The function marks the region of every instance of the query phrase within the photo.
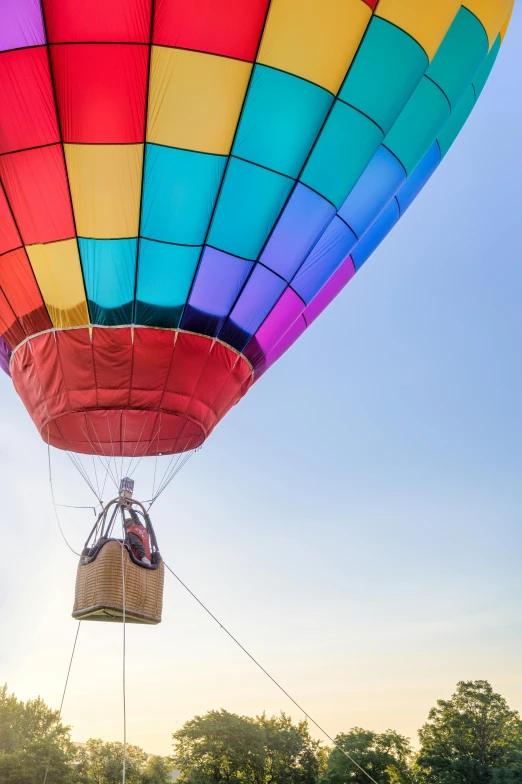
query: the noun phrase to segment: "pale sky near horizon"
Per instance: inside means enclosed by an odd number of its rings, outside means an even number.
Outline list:
[[[158,501],[153,517],[164,557],[221,620],[330,734],[357,726],[382,731],[390,727],[413,738],[437,699],[450,697],[458,680],[485,679],[522,713],[522,353],[522,101],[522,6],[517,2],[506,40],[487,86],[460,137],[414,205],[333,305],[231,413]],[[76,627],[71,612],[77,560],[62,543],[53,515],[47,473],[47,450],[4,375],[0,379],[0,467],[3,489],[2,568],[0,572],[0,678],[21,700],[41,696],[54,708],[59,706]],[[127,628],[128,740],[151,753],[169,754],[172,733],[196,713],[221,708],[248,715],[286,711],[297,721],[301,714],[221,631],[167,574],[162,625]],[[121,625],[84,623],[81,628],[63,713],[74,740],[122,740]],[[52,452],[57,501],[88,505],[94,500],[64,454]],[[59,510],[70,543],[80,550],[93,518],[90,510]],[[150,493],[151,466],[138,468],[136,495]]]

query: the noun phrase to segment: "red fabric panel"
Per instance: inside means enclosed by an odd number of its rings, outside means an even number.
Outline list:
[[[0,157],[0,174],[6,193],[25,244],[45,243],[74,237],[75,233],[62,148],[60,144],[11,154]]]
[[[375,10],[378,0],[361,0],[364,2],[373,10]]]
[[[150,39],[151,7],[151,0],[43,0],[46,18],[48,39],[50,43],[63,42],[125,42],[148,43]]]
[[[73,143],[137,143],[144,141],[145,111],[148,71],[149,48],[143,45],[109,44],[75,44],[50,47],[57,98],[64,142]]]
[[[267,11],[269,0],[156,0],[153,43],[213,53],[253,62],[255,58]]]
[[[11,307],[20,321],[21,326],[26,336],[49,329],[52,325],[43,301],[30,264],[26,254],[25,249],[21,248],[7,253],[0,256],[0,287],[8,299]]]
[[[141,328],[134,329],[134,344],[131,328],[107,329],[94,327],[91,342],[88,329],[58,331],[39,335],[17,349],[13,366],[13,382],[45,441],[49,427],[50,442],[57,447],[90,454],[121,455],[165,454],[185,451],[201,444],[230,407],[246,393],[252,382],[249,364],[231,349],[207,337],[181,332],[177,332],[174,351],[174,332]],[[158,399],[166,378],[169,388],[159,406]],[[116,399],[134,402],[130,405],[112,402]]]
[[[131,333],[131,329],[93,329],[92,340],[94,358],[98,403],[99,407],[114,407],[127,408],[132,369],[133,346]]]
[[[0,154],[58,142],[59,136],[47,51],[47,47],[36,47],[7,52],[0,55]]]
[[[0,254],[21,246],[22,244],[21,240],[6,197],[0,184]]]
[[[20,342],[22,342],[25,336],[18,323],[14,312],[9,302],[1,288],[0,289],[0,335],[3,336],[16,325],[18,326],[21,336]]]

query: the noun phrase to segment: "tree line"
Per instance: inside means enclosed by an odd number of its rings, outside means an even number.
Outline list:
[[[369,784],[368,774],[378,784],[522,784],[522,722],[517,711],[510,709],[503,697],[495,692],[487,681],[460,681],[450,699],[439,700],[418,732],[419,744],[415,751],[409,739],[392,730],[380,733],[356,727],[337,735],[331,748],[312,738],[306,721],[295,723],[284,713],[274,717],[260,716],[252,718],[217,709],[191,719],[173,734],[173,754],[169,757],[149,756],[139,747],[128,745],[126,752],[126,781],[130,784],[171,784],[174,769],[181,770],[176,784]],[[71,742],[71,728],[62,724],[59,713],[49,708],[41,698],[21,702],[4,686],[0,691],[0,784],[118,784],[122,781],[123,744],[93,739],[82,745]]]

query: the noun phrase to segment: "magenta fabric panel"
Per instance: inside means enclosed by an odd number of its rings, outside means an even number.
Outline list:
[[[281,358],[281,357],[301,336],[307,328],[307,324],[304,316],[300,316],[293,324],[281,339],[270,351],[266,356],[264,362],[260,368],[256,373],[256,377],[260,376],[270,367]]]
[[[310,303],[304,312],[304,317],[309,325],[319,316],[354,276],[356,270],[352,258],[349,256],[334,274],[327,283]]]
[[[46,43],[45,32],[39,0],[1,0],[0,51],[42,45]]]
[[[264,362],[265,355],[270,351],[298,318],[305,308],[305,303],[291,288],[287,288],[273,309],[248,345],[244,353],[252,364],[255,370]]]

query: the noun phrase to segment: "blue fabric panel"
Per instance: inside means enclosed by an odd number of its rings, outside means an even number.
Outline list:
[[[146,149],[142,215],[140,233],[147,238],[173,243],[191,245],[201,245],[204,241],[226,162],[226,156],[220,156],[147,144]]]
[[[301,181],[328,199],[339,208],[361,175],[383,139],[383,134],[379,127],[361,113],[337,100],[323,128],[302,175]]]
[[[105,308],[115,308],[133,300],[137,253],[137,239],[87,239],[79,238],[79,246],[84,276],[88,298]]]
[[[291,282],[292,287],[308,305],[350,253],[357,242],[357,237],[337,215],[331,222],[316,244]]]
[[[268,236],[293,185],[294,180],[247,162],[231,157],[212,223],[208,239],[208,244],[233,255],[255,260]]]
[[[315,140],[334,98],[327,90],[291,74],[262,65],[256,64],[253,74],[233,149],[233,154],[295,178],[298,174]]]
[[[187,307],[181,325],[184,329],[216,336],[235,302],[247,277],[253,266],[254,262],[248,261],[211,248],[206,247],[203,253]]]
[[[352,229],[358,237],[362,236],[397,192],[406,179],[406,173],[402,165],[391,152],[381,145],[366,168],[340,209],[338,213],[342,218]]]
[[[266,266],[276,272],[289,282],[322,232],[335,214],[335,208],[318,194],[298,182],[283,211],[261,256],[260,261]]]
[[[255,267],[230,315],[219,334],[219,338],[241,351],[271,311],[286,287],[286,282],[269,270],[258,263]]]
[[[159,326],[177,326],[190,289],[201,251],[201,247],[189,247],[145,240],[141,240],[138,269],[137,299],[141,316],[136,318],[137,323]],[[162,315],[158,322],[158,313]]]
[[[357,244],[351,254],[356,271],[361,267],[391,230],[398,221],[400,216],[399,208],[395,197],[388,205],[375,222]]]
[[[404,212],[412,203],[433,173],[440,162],[440,151],[437,142],[434,142],[424,157],[411,174],[397,193],[397,200],[400,206],[401,212]]]

